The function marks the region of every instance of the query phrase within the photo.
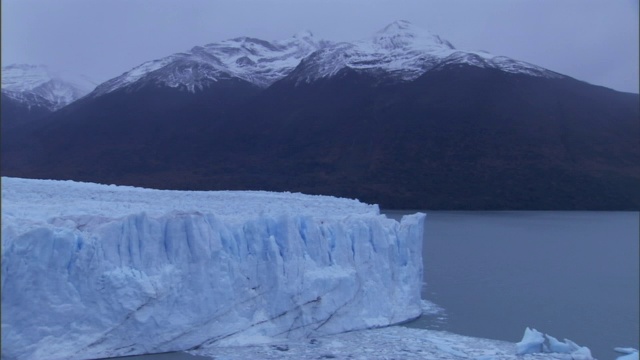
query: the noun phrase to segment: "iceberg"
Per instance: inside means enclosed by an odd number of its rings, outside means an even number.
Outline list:
[[[639,359],[639,355],[638,352],[634,352],[629,354],[617,357],[616,360],[637,360]]]
[[[617,347],[613,350],[619,353],[625,354],[626,355],[616,357],[616,360],[638,360],[639,358],[638,350],[634,348],[628,347]]]
[[[253,191],[232,191],[210,192],[157,190],[64,181],[18,179],[2,177],[2,359],[86,359],[172,351],[191,351],[225,345],[266,343],[286,339],[293,340],[386,326],[421,316],[423,213],[406,216],[399,222],[381,215],[378,206],[335,197]]]
[[[521,355],[528,354],[532,354],[536,353],[547,352],[545,348],[545,339],[543,334],[535,329],[530,329],[528,326],[525,330],[522,340],[516,344],[517,350],[517,354]]]
[[[569,354],[581,348],[573,342],[565,338],[565,343],[560,341],[551,335],[545,334],[545,336],[549,343],[548,347],[550,352],[563,353],[567,353]]]
[[[516,344],[516,354],[520,355],[529,354],[548,353],[565,354],[569,354],[571,359],[576,360],[593,360],[591,352],[588,347],[582,347],[567,338],[563,343],[553,336],[546,334],[544,334],[535,329],[527,327],[525,330],[522,340]]]

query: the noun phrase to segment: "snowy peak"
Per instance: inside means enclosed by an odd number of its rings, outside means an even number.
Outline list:
[[[413,28],[414,28],[413,24],[406,20],[397,20],[388,25],[382,30],[379,32],[384,33],[395,33],[395,32],[411,30]]]
[[[165,86],[193,92],[205,89],[216,82],[233,79],[244,81],[264,89],[284,77],[297,83],[308,82],[333,76],[345,68],[371,72],[378,77],[395,81],[411,81],[428,71],[441,69],[447,65],[462,64],[536,76],[554,77],[559,75],[539,67],[504,57],[497,57],[488,53],[458,50],[448,41],[405,20],[397,20],[367,38],[359,41],[337,43],[316,39],[311,31],[304,30],[285,40],[267,41],[250,37],[240,37],[195,47],[184,53],[179,53],[145,63],[99,86],[92,96],[99,96],[120,89],[134,91],[148,85]]]
[[[90,81],[82,77],[56,74],[43,65],[13,64],[2,68],[2,92],[11,98],[29,106],[41,106],[53,111],[65,106],[90,92],[95,85],[92,85]]]
[[[373,43],[383,49],[387,49],[391,50],[395,49],[412,47],[417,48],[439,48],[454,49],[453,45],[447,41],[442,39],[438,36],[424,29],[420,28],[405,20],[398,20],[388,25],[384,28],[376,33],[373,38]]]
[[[317,44],[313,34],[310,30],[303,30],[294,35],[293,38],[302,41],[313,44]]]
[[[2,89],[5,90],[21,92],[31,90],[51,80],[52,78],[45,66],[41,65],[17,64],[13,64],[2,68]]]
[[[497,56],[484,52],[464,51],[456,49],[450,42],[405,20],[399,20],[388,25],[369,38],[349,43],[339,43],[326,46],[309,56],[288,78],[296,83],[309,83],[320,79],[334,76],[344,69],[350,69],[362,72],[369,72],[382,79],[394,81],[412,81],[428,71],[437,71],[451,65],[466,65],[485,68],[492,68],[507,72],[524,74],[532,76],[557,77],[561,75],[537,66],[502,56]]]
[[[310,31],[303,31],[288,39],[276,41],[269,41],[248,37],[240,37],[215,43],[194,47],[188,51],[145,63],[120,76],[109,81],[96,89],[94,97],[123,88],[130,90],[136,89],[141,85],[137,81],[181,89],[193,92],[204,89],[213,83],[222,80],[235,78],[248,82],[260,87],[266,87],[289,74],[300,62],[303,58],[329,44],[325,41],[315,39]]]
[[[314,35],[313,34],[310,30],[306,29],[304,30],[303,30],[294,35],[293,37],[299,39],[309,38],[313,38]]]

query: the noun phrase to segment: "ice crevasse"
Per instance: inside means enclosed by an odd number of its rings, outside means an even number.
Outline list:
[[[422,242],[424,214],[407,215],[399,222],[381,215],[377,206],[339,198],[286,193],[168,191],[61,181],[2,178],[2,359],[82,359],[205,348],[212,346],[266,342],[274,339],[311,337],[394,324],[419,316],[422,279]]]

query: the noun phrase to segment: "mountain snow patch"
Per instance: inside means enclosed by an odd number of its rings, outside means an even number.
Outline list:
[[[67,105],[92,91],[95,86],[90,80],[85,77],[68,74],[56,74],[43,65],[13,64],[2,68],[2,92],[7,96],[17,101],[25,104],[29,106],[41,106],[51,111],[54,111]]]
[[[369,73],[381,78],[396,81],[412,81],[429,71],[436,71],[447,66],[467,65],[538,77],[559,78],[564,76],[538,66],[503,56],[497,56],[481,51],[466,51],[457,49],[448,41],[407,21],[400,20],[392,23],[364,39],[346,42],[338,42],[316,39],[310,31],[303,31],[286,40],[269,41],[247,37],[241,37],[194,47],[187,51],[173,54],[163,58],[146,62],[98,86],[91,96],[97,97],[121,89],[132,91],[148,85],[169,87],[194,92],[202,90],[217,82],[234,79],[250,83],[263,89],[284,78],[297,83],[311,83],[320,79],[333,77],[346,69]]]

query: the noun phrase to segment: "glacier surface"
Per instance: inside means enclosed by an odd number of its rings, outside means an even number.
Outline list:
[[[64,181],[15,179],[2,177],[2,359],[83,359],[182,350],[196,350],[228,345],[302,339],[394,324],[421,315],[423,213],[406,216],[399,222],[381,215],[377,206],[346,199],[286,193],[165,191]]]

